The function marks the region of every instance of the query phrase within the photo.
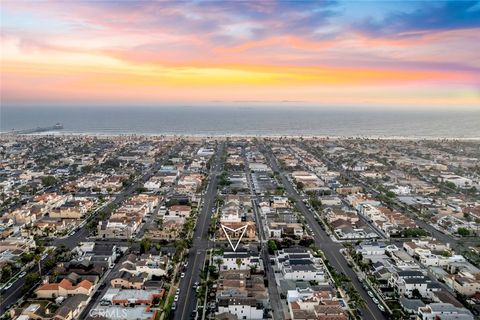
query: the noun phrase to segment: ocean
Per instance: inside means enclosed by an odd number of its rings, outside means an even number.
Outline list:
[[[259,106],[250,107],[234,106],[219,106],[131,107],[123,106],[117,107],[107,106],[89,107],[57,106],[0,106],[0,131],[5,132],[15,129],[27,129],[45,126],[51,126],[58,122],[64,126],[63,134],[96,134],[111,135],[124,134],[167,135],[244,136],[306,136],[400,138],[443,138],[480,139],[480,109],[472,110],[392,109],[367,108],[363,107],[353,108],[300,107],[292,106],[287,107]]]

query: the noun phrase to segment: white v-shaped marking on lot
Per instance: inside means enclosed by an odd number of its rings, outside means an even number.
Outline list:
[[[227,239],[233,250],[235,252],[237,248],[247,229],[248,225],[245,225],[236,229],[233,229],[222,224],[221,226],[227,238]],[[243,228],[243,230],[235,246],[233,244],[229,235],[227,231],[228,230],[232,232],[236,232],[242,230]]]

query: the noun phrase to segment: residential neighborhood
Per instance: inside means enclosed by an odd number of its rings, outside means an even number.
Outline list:
[[[377,139],[154,136],[5,135],[0,137],[0,225],[1,307],[2,319],[230,319],[333,319],[477,319],[480,315],[480,147],[477,142],[448,140],[387,140]]]

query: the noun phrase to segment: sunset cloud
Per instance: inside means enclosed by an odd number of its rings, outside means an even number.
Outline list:
[[[350,104],[415,105],[415,100],[424,105],[479,106],[480,68],[480,5],[476,1],[385,3],[364,2],[363,8],[353,2],[333,1],[279,1],[251,2],[247,1],[213,2],[208,1],[154,2],[147,1],[43,2],[3,1],[1,32],[2,103],[27,102],[31,103],[76,101],[92,103],[103,101],[115,102],[125,100],[155,103],[194,101],[200,103],[215,100],[300,100],[315,104]]]

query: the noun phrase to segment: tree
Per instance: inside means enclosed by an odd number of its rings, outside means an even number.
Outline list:
[[[287,237],[283,237],[281,243],[282,247],[286,248],[290,247],[294,245],[294,241],[290,238]]]
[[[53,176],[43,176],[41,179],[42,183],[45,187],[49,187],[55,184],[56,182],[56,178]]]
[[[452,255],[450,251],[446,250],[445,250],[441,252],[441,255],[445,257],[451,257],[451,255]]]
[[[56,259],[53,257],[46,259],[45,266],[46,270],[49,270],[55,267],[57,263]]]
[[[220,268],[223,263],[223,260],[220,258],[216,259],[215,261],[217,265],[217,269],[219,273],[220,269]]]
[[[150,251],[151,247],[151,242],[149,238],[143,238],[140,243],[140,253],[142,254]]]
[[[460,236],[465,237],[469,236],[470,235],[470,231],[466,228],[462,227],[460,228],[458,228],[457,232]]]
[[[389,198],[393,198],[395,197],[395,193],[392,191],[387,191],[385,195]]]
[[[446,187],[454,190],[456,189],[456,186],[453,182],[447,181],[444,183]]]
[[[144,193],[148,191],[148,189],[144,187],[138,187],[137,189],[136,187],[136,192],[139,193]]]
[[[424,237],[429,235],[428,231],[425,230],[420,228],[411,228],[402,231],[402,236],[405,237],[411,238],[420,237]]]
[[[240,268],[242,263],[242,259],[240,258],[236,258],[236,263],[238,267],[239,270]]]
[[[3,283],[8,281],[12,275],[12,266],[9,264],[8,264],[3,267],[2,266],[1,275],[1,282],[3,282]]]
[[[309,237],[304,237],[299,241],[299,245],[301,246],[308,247],[314,243],[314,242],[313,238]]]
[[[133,238],[128,238],[127,242],[128,244],[128,246],[130,249],[135,241]]]
[[[41,260],[41,256],[39,254],[35,254],[34,257],[34,259],[38,266],[38,269],[41,277],[41,266],[40,264]]]
[[[33,254],[31,253],[26,253],[21,256],[20,260],[23,264],[27,264],[29,262],[33,260]]]
[[[310,202],[312,207],[317,210],[320,210],[322,206],[322,202],[320,200],[316,199],[312,199]]]
[[[268,240],[267,246],[268,244],[268,250],[269,254],[275,254],[273,253],[277,250],[277,246],[275,241],[273,240]]]
[[[39,278],[39,277],[38,273],[34,272],[30,272],[32,273],[28,273],[25,277],[25,282],[22,290],[25,292],[26,292],[32,288],[35,284]]]
[[[300,180],[299,182],[297,182],[296,186],[298,190],[303,190],[304,186],[304,182],[303,184]]]
[[[182,239],[183,240],[179,240],[175,241],[175,248],[176,250],[174,258],[177,262],[180,257],[181,254],[187,246],[187,242],[186,241]]]
[[[419,290],[415,288],[415,289],[412,290],[412,297],[417,299],[421,299],[422,297],[422,296],[419,291]]]

